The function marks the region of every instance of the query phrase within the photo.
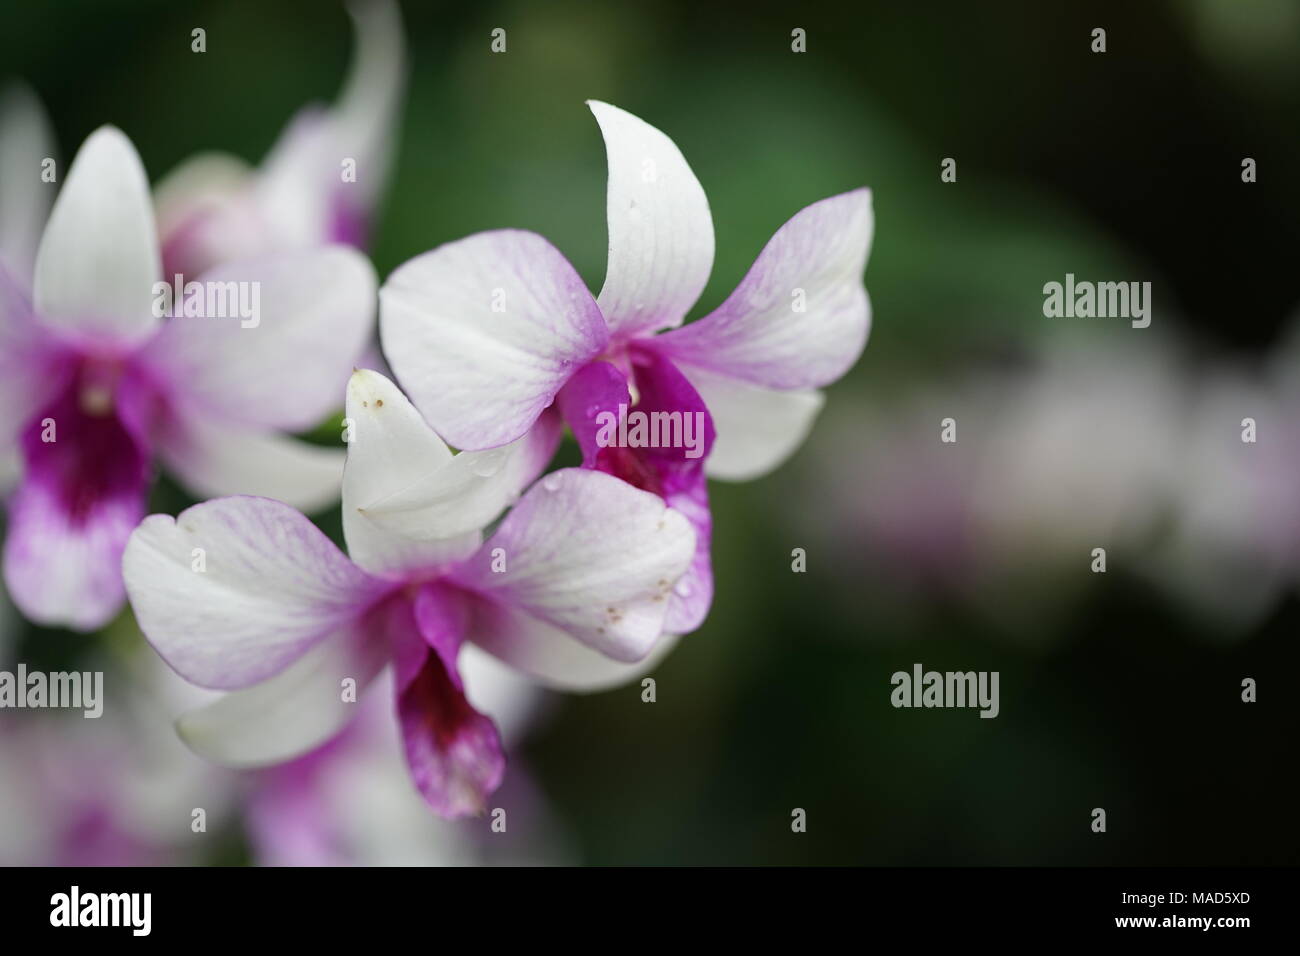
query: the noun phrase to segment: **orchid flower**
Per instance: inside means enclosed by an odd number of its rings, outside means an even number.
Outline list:
[[[257,170],[238,158],[221,152],[201,153],[188,160],[159,182],[156,195],[165,276],[196,275],[223,261],[338,242],[361,248],[366,243],[374,208],[387,181],[406,74],[405,48],[400,11],[393,0],[359,0],[348,7],[356,28],[353,62],[337,103],[333,107],[307,106],[292,119]]]
[[[119,561],[127,538],[144,513],[155,453],[199,496],[240,492],[271,495],[316,509],[337,495],[342,452],[298,443],[278,433],[312,427],[331,410],[339,383],[370,337],[376,279],[368,261],[350,249],[335,247],[227,264],[200,277],[202,287],[254,289],[260,304],[255,327],[240,318],[199,317],[199,297],[162,309],[157,286],[162,277],[157,238],[145,171],[131,142],[116,128],[104,127],[90,135],[71,165],[42,235],[30,284],[0,271],[0,398],[5,408],[0,447],[18,446],[22,459],[22,480],[8,502],[9,526],[4,548],[4,578],[13,601],[30,620],[93,631],[119,611],[124,595]],[[35,167],[16,171],[30,190],[47,189]]]
[[[233,692],[179,721],[178,729],[192,749],[216,762],[243,767],[275,764],[314,750],[344,727],[356,709],[341,688],[363,689],[391,662],[406,760],[418,791],[444,817],[480,812],[503,777],[504,759],[496,727],[471,704],[458,669],[458,655],[467,640],[544,683],[574,687],[615,681],[648,655],[659,640],[671,588],[690,563],[695,541],[689,522],[655,496],[603,474],[573,468],[550,473],[520,498],[485,543],[480,532],[548,463],[558,440],[558,429],[535,429],[506,448],[453,455],[394,384],[377,372],[361,370],[349,380],[345,412],[352,431],[343,483],[343,525],[350,561],[305,517],[281,502],[255,497],[226,497],[192,507],[176,518],[150,515],[131,536],[122,562],[127,588],[143,633],[172,668],[196,685]],[[372,520],[376,514],[402,514],[401,535]],[[194,571],[195,553],[206,555],[205,571]]]
[[[510,230],[483,232],[437,248],[400,266],[380,289],[381,341],[396,376],[429,423],[450,443],[464,449],[482,449],[513,442],[540,423],[554,404],[579,441],[587,468],[599,469],[660,495],[694,522],[698,550],[689,573],[678,585],[666,623],[669,633],[686,633],[701,624],[713,596],[709,546],[711,528],[705,474],[733,481],[760,476],[782,462],[802,442],[824,400],[815,389],[835,381],[853,365],[866,343],[871,315],[862,278],[873,228],[871,194],[865,188],[823,200],[803,209],[776,232],[736,290],[713,313],[678,329],[709,277],[714,251],[712,222],[704,191],[674,143],[660,131],[615,106],[590,102],[607,148],[609,257],[604,287],[594,300],[562,253],[536,233]],[[626,423],[629,411],[698,421],[695,447],[629,447],[609,441],[611,415]]]

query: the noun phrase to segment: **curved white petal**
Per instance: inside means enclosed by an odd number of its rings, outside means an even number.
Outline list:
[[[197,497],[210,498],[242,494],[276,499],[308,513],[318,511],[339,500],[346,454],[345,449],[315,445],[277,433],[235,426],[197,411],[175,410],[179,416],[158,435],[159,452],[166,465]]]
[[[104,335],[126,341],[137,341],[154,330],[159,320],[153,313],[154,284],[161,274],[159,248],[146,173],[134,146],[120,130],[105,126],[90,135],[73,161],[53,208],[38,251],[34,282],[34,303],[44,321],[59,328]]]
[[[679,368],[700,394],[714,421],[716,438],[705,465],[709,477],[722,480],[743,481],[761,477],[782,464],[804,441],[824,403],[824,396],[816,390],[779,391],[758,386],[687,364],[679,364]]]
[[[393,383],[374,371],[357,371],[350,382],[348,417],[357,430],[348,449],[357,466],[349,483],[347,495],[349,519],[368,522],[400,538],[434,543],[477,533],[497,517],[546,468],[560,440],[560,421],[556,415],[545,415],[520,439],[498,448],[446,456],[420,453],[421,446],[436,442],[445,453],[445,447]],[[363,429],[374,434],[358,445]]]
[[[576,369],[602,352],[608,342],[608,331],[594,300],[571,265],[548,241],[531,231],[505,230],[481,233],[439,247],[402,265],[387,279],[380,292],[380,328],[385,355],[403,387],[431,425],[447,441],[461,449],[478,450],[506,444],[524,435]]]
[[[249,426],[301,430],[315,425],[342,401],[347,375],[366,346],[373,324],[376,279],[367,258],[347,247],[333,246],[220,265],[197,280],[204,291],[203,315],[172,318],[145,351],[146,361],[168,382],[172,391],[218,415]]]
[[[452,576],[456,582],[504,605],[512,606],[565,631],[601,653],[628,664],[645,658],[660,636],[672,588],[694,556],[695,534],[687,519],[657,497],[601,472],[566,468],[546,476],[521,499],[478,553]]]
[[[546,687],[559,691],[585,693],[598,692],[626,684],[652,672],[679,641],[678,635],[663,635],[644,658],[634,664],[617,661],[581,643],[568,633],[520,610],[488,602],[475,607],[467,638],[492,655]],[[473,684],[467,675],[466,686],[472,690]]]
[[[679,325],[706,285],[714,258],[714,231],[705,192],[676,145],[665,134],[630,113],[604,102],[588,101],[605,140],[609,171],[607,196],[608,256],[606,279],[597,300],[613,334],[624,336]]]
[[[143,633],[171,667],[194,684],[215,689],[237,689],[266,680],[353,619],[377,593],[378,583],[352,564],[312,523],[285,504],[264,498],[234,497],[206,502],[188,509],[175,519],[165,515],[149,515],[130,536],[122,562],[126,587]]]
[[[388,660],[387,645],[349,626],[317,644],[275,676],[247,688],[231,692],[203,708],[181,716],[176,726],[184,742],[201,757],[226,766],[248,768],[283,762],[309,752],[338,733],[356,714],[361,693],[373,680]],[[355,695],[344,695],[344,680],[354,680]]]
[[[36,95],[25,84],[13,83],[0,92],[0,268],[8,270],[13,278],[26,286],[31,282],[37,246],[57,188],[55,183],[42,181],[42,162],[56,156],[53,134],[47,117]]]
[[[418,538],[379,526],[361,510],[372,501],[401,490],[449,466],[453,454],[396,386],[380,373],[363,369],[354,372],[347,385],[346,424],[348,432],[347,463],[344,473],[342,499],[344,532],[350,556],[359,566],[379,575],[435,566],[470,554],[481,540],[475,527],[469,533],[441,538]]]
[[[874,228],[871,191],[861,189],[816,202],[796,214],[773,235],[743,280],[720,307],[702,319],[656,338],[655,346],[666,355],[683,362],[771,388],[790,389],[821,387],[841,377],[856,361],[865,346],[870,327],[870,303],[862,280]]]

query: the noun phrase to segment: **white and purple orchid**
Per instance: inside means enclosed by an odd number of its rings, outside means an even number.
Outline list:
[[[354,58],[337,103],[329,107],[307,105],[292,118],[258,169],[227,153],[205,152],[191,157],[162,179],[155,192],[165,275],[198,275],[220,262],[338,242],[360,248],[367,244],[374,212],[389,174],[406,77],[405,43],[400,12],[393,0],[359,0],[348,5],[355,27]]]
[[[208,315],[190,298],[163,310],[157,289],[163,274],[146,172],[131,142],[116,128],[104,127],[89,136],[70,168],[45,226],[31,276],[13,276],[0,267],[0,398],[6,409],[0,444],[20,451],[22,478],[8,502],[9,525],[4,550],[4,580],[15,603],[31,621],[90,631],[104,624],[120,609],[124,596],[119,560],[129,534],[144,514],[156,455],[197,495],[252,493],[275,496],[315,510],[336,497],[343,453],[294,441],[282,434],[315,426],[335,405],[338,385],[365,347],[372,329],[376,280],[368,260],[344,246],[300,251],[223,264],[198,278],[200,287],[228,289],[230,283],[256,289],[260,304],[257,324]],[[21,180],[26,191],[50,189],[37,166],[4,172]]]
[[[417,788],[436,812],[448,817],[480,812],[502,778],[505,761],[495,725],[471,704],[457,667],[461,648],[469,641],[543,683],[571,688],[602,686],[627,678],[659,653],[669,595],[693,558],[695,543],[690,523],[655,496],[602,473],[569,468],[548,474],[519,499],[486,542],[481,531],[542,471],[555,450],[558,428],[534,428],[504,449],[453,454],[393,383],[375,371],[355,371],[347,390],[348,460],[343,483],[343,524],[350,560],[304,516],[281,502],[255,497],[227,497],[191,507],[177,518],[150,515],[131,536],[122,563],[127,588],[143,633],[172,668],[196,685],[233,692],[178,722],[181,734],[194,750],[214,761],[235,766],[263,766],[300,756],[332,738],[356,712],[346,690],[364,688],[391,662],[406,759]]]
[[[731,481],[757,477],[777,466],[802,442],[824,400],[817,389],[836,380],[854,364],[867,342],[871,309],[862,278],[873,230],[872,194],[864,188],[817,202],[799,212],[775,233],[735,291],[711,314],[678,329],[709,278],[714,252],[712,220],[704,191],[674,143],[660,131],[613,105],[590,102],[606,143],[609,168],[607,207],[609,251],[605,285],[594,299],[568,261],[544,238],[530,231],[494,230],[443,245],[397,268],[380,290],[381,339],[387,359],[414,404],[448,443],[475,451],[505,445],[562,415],[582,448],[585,468],[607,472],[662,497],[696,526],[697,555],[673,596],[665,627],[670,635],[690,632],[704,620],[713,595],[706,474]],[[623,435],[629,414],[700,422],[695,448],[610,440],[607,424],[616,417]]]

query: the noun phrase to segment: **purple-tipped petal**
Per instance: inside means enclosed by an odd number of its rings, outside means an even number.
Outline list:
[[[842,376],[855,362],[866,344],[870,323],[870,306],[862,280],[874,225],[870,190],[861,189],[814,203],[795,215],[775,233],[737,288],[719,308],[702,319],[653,339],[653,347],[676,360],[758,385],[781,389],[800,389],[825,386]]]
[[[630,663],[644,658],[660,637],[672,587],[689,565],[695,549],[694,535],[687,520],[657,497],[600,472],[583,469],[566,469],[546,475],[523,497],[477,554],[451,576],[456,583],[491,599],[519,609],[572,635],[576,639],[616,660]]]
[[[547,240],[529,231],[503,230],[481,233],[439,247],[400,266],[383,285],[380,294],[380,326],[384,352],[406,393],[435,430],[452,445],[468,451],[496,447],[518,439],[530,428],[573,373],[604,350],[610,337],[601,313],[576,271]]]
[[[171,667],[192,683],[211,688],[238,690],[277,675],[308,650],[355,619],[380,594],[384,585],[355,566],[308,519],[281,502],[261,498],[235,497],[211,501],[189,508],[174,519],[165,515],[151,515],[131,534],[121,566],[138,622],[149,641]]]

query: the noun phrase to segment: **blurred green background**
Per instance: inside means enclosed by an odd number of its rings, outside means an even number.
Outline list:
[[[1300,238],[1300,5],[1286,0],[1101,3],[714,5],[668,2],[403,4],[413,69],[395,167],[370,250],[381,277],[411,256],[474,231],[511,226],[545,233],[597,290],[603,280],[605,156],[586,98],[608,100],[642,117],[675,139],[709,195],[718,242],[714,274],[692,318],[720,303],[776,228],[809,202],[865,184],[874,188],[878,229],[866,279],[875,306],[872,339],[858,367],[829,390],[828,407],[810,445],[773,476],[746,485],[713,485],[717,592],[712,616],[657,671],[657,703],[642,704],[639,688],[561,699],[520,753],[584,861],[596,863],[1067,864],[1300,862],[1293,761],[1300,606],[1290,591],[1244,634],[1222,635],[1117,565],[1059,608],[1033,573],[1005,582],[1002,600],[1045,604],[1024,634],[938,593],[902,614],[877,561],[862,560],[850,526],[835,534],[836,487],[855,484],[854,461],[894,452],[859,422],[918,380],[941,390],[971,369],[1015,362],[1053,329],[1042,315],[1042,283],[1065,275],[1157,279],[1156,323],[1181,329],[1200,356],[1232,356],[1250,366],[1277,346],[1297,305],[1294,261]],[[335,96],[349,59],[350,26],[335,3],[86,2],[7,5],[0,19],[2,71],[27,79],[49,108],[65,159],[94,127],[111,121],[133,138],[154,180],[199,149],[222,149],[258,162],[296,109]],[[970,710],[893,710],[888,676],[919,661],[929,668],[1001,671],[1001,717],[982,721]],[[18,654],[33,667],[71,661],[102,639],[25,629]],[[1260,680],[1259,704],[1240,704],[1242,676]],[[172,512],[187,501],[165,485],[154,504]],[[1241,184],[1241,157],[1258,159],[1259,183]],[[791,548],[808,548],[808,573],[790,573]],[[1097,323],[1083,336],[1131,336],[1121,325]],[[1107,807],[1108,833],[1091,833],[1089,812]],[[958,183],[939,181],[942,158],[958,159]],[[189,31],[206,28],[208,53],[191,54]],[[1108,52],[1088,51],[1094,26],[1107,28]],[[493,28],[507,29],[508,53],[489,52]],[[808,833],[791,833],[792,808],[808,810]],[[792,28],[807,30],[807,54],[790,52]]]

